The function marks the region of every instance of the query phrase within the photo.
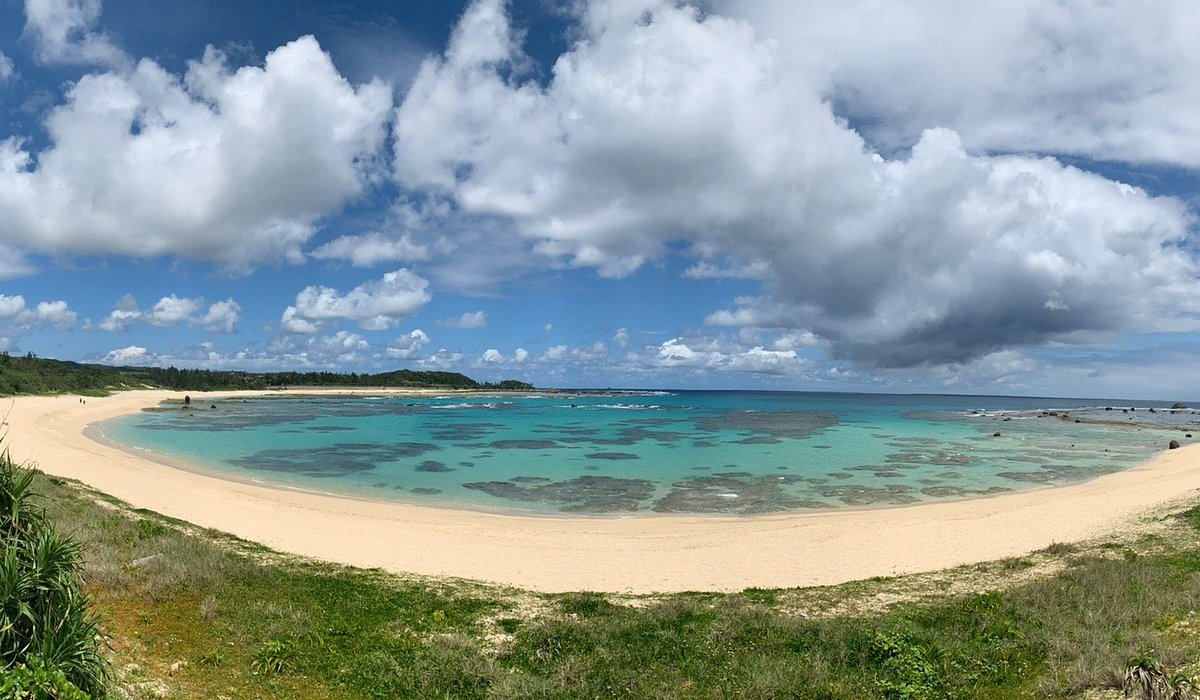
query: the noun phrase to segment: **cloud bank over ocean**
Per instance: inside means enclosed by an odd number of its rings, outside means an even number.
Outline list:
[[[497,374],[519,368],[540,383],[576,383],[607,376],[634,383],[872,388],[1118,393],[1151,388],[1128,373],[1136,350],[1153,347],[1185,354],[1196,345],[1198,294],[1194,204],[1200,155],[1191,115],[1200,101],[1193,75],[1200,55],[1186,30],[1200,22],[1186,5],[987,3],[961,7],[911,0],[886,6],[734,0],[700,6],[667,0],[590,0],[554,12],[499,0],[466,2],[446,36],[427,27],[375,56],[376,73],[354,52],[355,80],[340,70],[345,32],[300,34],[256,55],[217,27],[196,55],[168,56],[128,25],[114,32],[99,1],[28,0],[18,41],[0,38],[0,99],[24,116],[0,137],[0,271],[12,296],[62,298],[55,323],[5,322],[5,347],[62,341],[78,359],[102,359],[117,348],[99,332],[124,333],[155,362],[217,367],[302,366],[365,369],[397,361]],[[61,282],[73,266],[98,281],[119,267],[137,280],[102,297]],[[133,297],[161,300],[141,309]]]

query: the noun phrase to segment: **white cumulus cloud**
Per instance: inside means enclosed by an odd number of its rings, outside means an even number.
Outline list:
[[[0,52],[0,85],[6,82],[14,76],[15,72],[14,66],[12,60],[2,52]]]
[[[241,307],[232,299],[212,303],[204,316],[194,319],[193,323],[210,332],[217,333],[234,333],[237,322],[241,319]]]
[[[280,361],[303,367],[336,367],[363,361],[371,345],[365,338],[355,333],[342,330],[331,334],[302,337],[294,335],[286,335],[276,339],[268,346],[266,355]]]
[[[486,326],[486,313],[482,310],[474,312],[466,312],[461,315],[462,316],[440,320],[438,324],[445,327],[460,329],[478,329]]]
[[[420,329],[416,329],[405,335],[401,335],[388,345],[386,353],[389,357],[408,360],[420,357],[423,348],[431,342],[428,335]]]
[[[73,64],[92,65],[115,68],[126,66],[130,62],[124,51],[106,34],[95,29],[103,6],[100,0],[25,0],[26,27],[25,34],[32,39],[38,61],[50,64]]]
[[[315,322],[300,317],[297,308],[289,306],[284,312],[281,319],[281,329],[284,333],[291,334],[315,334],[321,331],[321,325]]]
[[[395,175],[401,184],[448,197],[465,215],[508,220],[535,250],[557,264],[593,268],[603,276],[620,277],[681,247],[697,259],[686,275],[703,279],[734,277],[762,280],[763,295],[710,315],[710,323],[812,333],[836,357],[879,368],[964,363],[1002,350],[1108,332],[1194,328],[1200,308],[1200,271],[1186,244],[1191,218],[1185,205],[1046,158],[981,154],[964,146],[960,133],[920,119],[910,151],[875,150],[842,116],[828,56],[808,54],[803,42],[772,28],[667,0],[597,0],[576,4],[577,40],[542,83],[522,78],[526,60],[502,0],[478,0],[467,9],[443,55],[426,61],[395,116]],[[796,24],[824,14],[809,2],[798,7]],[[666,362],[692,361],[680,347],[664,348]],[[890,48],[870,59],[883,66],[897,51]],[[1137,75],[1155,78],[1143,63]],[[891,78],[896,90],[912,82]]]
[[[725,338],[715,337],[677,337],[665,341],[655,348],[649,348],[640,357],[632,357],[631,361],[643,367],[672,369],[676,368],[708,370],[722,372],[741,372],[763,374],[795,374],[807,367],[807,363],[798,357],[794,350],[767,349],[761,346],[748,347]]]
[[[462,367],[464,358],[462,353],[444,349],[440,349],[432,355],[418,359],[417,364],[422,367],[433,370],[457,370]]]
[[[365,351],[369,348],[369,344],[362,336],[346,331],[339,331],[332,335],[309,338],[307,344],[311,351],[321,355],[333,355],[340,361],[349,361],[358,357],[358,353]]]
[[[154,327],[169,327],[177,325],[190,319],[201,306],[202,299],[182,298],[172,294],[159,300],[149,309],[142,313],[142,319]]]
[[[71,310],[67,302],[62,300],[39,302],[31,309],[22,295],[0,295],[0,327],[8,336],[38,328],[51,328],[59,330],[69,330],[74,327],[78,314]]]
[[[377,232],[363,235],[350,235],[340,237],[315,249],[310,255],[316,259],[345,260],[357,267],[370,267],[383,263],[403,261],[418,261],[430,258],[429,246],[415,243],[409,234],[404,234],[398,237],[392,237]]]
[[[127,294],[117,301],[117,307],[95,325],[100,330],[112,332],[123,332],[138,323],[145,323],[158,328],[170,328],[184,323],[215,333],[233,333],[240,318],[240,306],[232,299],[213,303],[203,315],[199,315],[204,306],[204,298],[180,297],[174,294],[162,297],[148,309],[140,309],[137,300],[131,295]],[[89,330],[92,325],[84,325]]]
[[[411,315],[431,299],[426,280],[404,268],[385,274],[381,279],[368,281],[344,294],[333,288],[321,286],[309,286],[297,294],[294,306],[288,306],[282,317],[281,326],[286,333],[316,333],[328,322],[345,321],[356,323],[365,330],[382,330],[393,327],[402,319]]]
[[[784,60],[798,70],[822,65],[826,94],[873,140],[890,149],[910,147],[932,125],[956,130],[970,150],[1074,154],[1095,159],[1179,165],[1190,168],[1200,167],[1200,126],[1192,116],[1200,107],[1200,85],[1193,78],[1200,70],[1200,47],[1193,39],[1200,31],[1200,16],[1191,0],[1164,0],[1153,4],[1153,12],[1135,1],[1046,3],[1039,0],[1007,0],[1003,2],[949,3],[932,0],[817,2],[775,2],[768,0],[734,0],[723,7],[751,21],[759,38],[776,41]]]
[[[152,364],[156,357],[154,354],[149,352],[146,348],[134,345],[131,345],[126,347],[112,350],[105,355],[102,359],[103,363],[115,365],[141,365]]]
[[[379,81],[355,86],[342,77],[314,37],[305,36],[269,52],[262,66],[231,66],[225,54],[211,47],[181,75],[171,74],[151,59],[143,59],[126,69],[87,74],[68,86],[64,101],[45,116],[47,147],[34,153],[20,137],[0,141],[0,243],[22,249],[63,254],[114,254],[136,257],[175,256],[218,263],[231,272],[246,272],[259,262],[303,261],[302,245],[313,235],[317,221],[362,193],[376,174],[392,99],[390,89]],[[78,26],[56,17],[90,17],[99,11],[99,2],[32,1],[31,26]],[[81,41],[67,46],[101,46]]]
[[[38,322],[60,330],[67,330],[73,327],[77,317],[77,313],[70,310],[66,301],[58,300],[49,302],[39,302],[33,310],[33,318]]]

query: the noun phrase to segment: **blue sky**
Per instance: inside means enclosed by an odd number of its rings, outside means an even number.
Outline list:
[[[444,368],[484,379],[521,378],[542,386],[748,388],[1200,398],[1200,311],[1196,219],[1200,179],[1199,15],[1189,3],[999,2],[795,2],[791,0],[537,0],[391,3],[0,0],[0,346],[12,352],[83,361],[257,370]]]

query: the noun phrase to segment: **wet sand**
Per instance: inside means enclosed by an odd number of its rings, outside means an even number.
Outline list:
[[[84,434],[90,424],[183,397],[185,392],[150,390],[79,401],[79,396],[16,397],[8,407],[5,443],[16,460],[31,463],[47,473],[78,480],[139,507],[226,532],[281,550],[341,563],[402,573],[469,578],[549,592],[584,590],[638,593],[829,585],[857,579],[932,570],[1024,554],[1057,542],[1072,542],[1114,531],[1146,512],[1196,495],[1200,485],[1200,444],[1163,452],[1146,464],[1079,484],[968,500],[897,507],[730,517],[640,515],[626,518],[542,517],[507,515],[362,500],[267,487],[173,467],[91,439]],[[197,404],[271,392],[187,392]],[[390,394],[450,393],[395,390]],[[352,390],[324,390],[322,394],[359,393]]]

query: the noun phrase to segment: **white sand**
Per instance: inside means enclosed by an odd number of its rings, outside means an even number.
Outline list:
[[[464,577],[546,591],[661,592],[825,585],[870,577],[932,570],[1023,554],[1055,543],[1076,541],[1110,532],[1150,509],[1195,494],[1200,487],[1200,444],[1162,453],[1148,464],[1076,485],[967,500],[873,510],[853,510],[746,517],[641,516],[628,518],[558,518],[513,516],[356,500],[256,486],[177,469],[91,440],[82,433],[89,424],[183,396],[183,392],[140,391],[79,402],[78,397],[16,397],[9,410],[6,443],[17,461],[29,461],[50,474],[76,479],[134,505],[291,552],[353,565],[429,575]],[[233,394],[189,393],[198,404]]]

